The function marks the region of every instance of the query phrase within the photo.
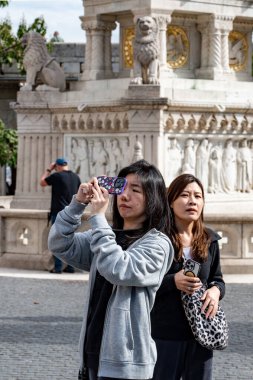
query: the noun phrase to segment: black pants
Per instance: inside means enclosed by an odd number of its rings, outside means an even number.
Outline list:
[[[157,352],[157,360],[154,372],[153,380],[212,380],[212,365],[213,351],[207,349],[201,346],[196,340],[182,341],[176,341],[156,340]]]

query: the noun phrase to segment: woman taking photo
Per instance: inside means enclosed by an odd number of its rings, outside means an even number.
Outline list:
[[[66,208],[58,214],[55,224],[52,226],[49,237],[49,248],[53,254],[74,267],[90,272],[87,306],[84,316],[80,339],[80,350],[81,362],[79,379],[86,379],[88,374],[89,380],[126,379],[152,379],[156,356],[156,345],[151,337],[150,312],[153,305],[156,292],[173,259],[173,250],[171,242],[167,236],[170,222],[165,183],[159,170],[142,159],[141,160],[121,170],[118,176],[126,178],[127,182],[123,193],[113,197],[113,227],[111,228],[105,217],[109,202],[109,195],[106,189],[98,186],[98,178],[93,178],[87,183],[81,184],[77,194]],[[90,204],[90,214],[89,221],[91,229],[84,232],[75,232],[81,223],[82,214],[88,204]]]
[[[202,310],[205,312],[206,318],[211,318],[216,314],[219,301],[225,294],[225,288],[220,265],[220,255],[218,243],[220,236],[210,229],[206,228],[203,223],[204,191],[201,182],[194,176],[190,174],[182,174],[174,179],[168,188],[168,199],[172,216],[171,239],[175,252],[175,257],[170,269],[164,278],[161,286],[157,293],[154,307],[151,313],[152,335],[156,342],[158,357],[155,368],[153,380],[212,380],[212,362],[213,352],[201,346],[194,338],[183,308],[181,298],[181,291],[190,294],[201,287],[202,283],[208,287],[202,298],[203,302]],[[198,277],[189,277],[184,275],[183,264],[186,259],[192,259],[201,264]]]

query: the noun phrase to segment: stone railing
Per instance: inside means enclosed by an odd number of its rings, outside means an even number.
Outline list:
[[[49,229],[47,222],[47,210],[42,210],[0,209],[0,267],[11,267],[31,269],[46,269],[48,255],[47,240]],[[232,273],[253,273],[253,212],[244,217],[235,213],[229,216],[225,216],[220,213],[216,215],[210,213],[205,215],[206,225],[212,228],[220,234],[222,238],[219,243],[221,255],[222,271],[227,274]],[[90,227],[86,220],[89,215],[85,215],[83,223],[79,230],[84,230]],[[110,221],[110,215],[106,216]]]

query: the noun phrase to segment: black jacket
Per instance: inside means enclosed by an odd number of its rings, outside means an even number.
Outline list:
[[[175,273],[181,270],[183,266],[182,262],[173,261],[169,271],[165,276],[161,285],[157,293],[155,303],[151,313],[152,336],[154,339],[169,340],[187,340],[193,338],[193,336],[183,309],[181,299],[181,291],[176,288],[174,277]],[[209,286],[213,282],[217,283],[221,292],[220,299],[224,298],[225,290],[225,284],[223,280],[220,264],[220,253],[218,244],[218,240],[222,238],[216,233],[210,229],[207,230],[211,238],[211,242],[209,248],[207,261],[201,263],[200,271],[198,276],[202,282]]]

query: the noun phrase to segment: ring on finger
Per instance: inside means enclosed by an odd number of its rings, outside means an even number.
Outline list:
[[[193,289],[189,286],[188,289],[190,291]]]

